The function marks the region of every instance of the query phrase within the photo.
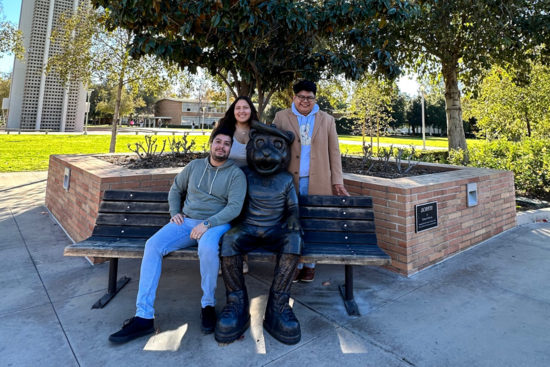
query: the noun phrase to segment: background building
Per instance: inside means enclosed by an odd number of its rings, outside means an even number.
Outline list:
[[[155,118],[161,118],[164,125],[179,125],[191,127],[194,122],[196,128],[200,128],[204,122],[204,128],[211,128],[214,123],[224,116],[227,109],[226,102],[201,101],[197,99],[182,99],[164,98],[156,102],[155,113]]]
[[[50,42],[51,31],[56,25],[56,21],[63,12],[76,8],[88,0],[22,0],[19,28],[24,33],[24,45],[26,53],[23,63],[15,59],[14,65],[9,108],[8,128],[37,129],[51,129],[55,131],[83,131],[86,96],[86,92],[82,84],[78,81],[71,82],[68,90],[64,89],[54,74],[47,75],[42,72],[48,57],[59,51],[59,46]]]

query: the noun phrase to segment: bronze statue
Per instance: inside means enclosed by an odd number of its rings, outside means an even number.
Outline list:
[[[221,241],[221,267],[226,290],[227,302],[217,322],[215,333],[216,341],[223,343],[229,343],[238,339],[250,326],[249,301],[242,271],[242,256],[259,247],[277,254],[277,263],[266,309],[263,325],[266,331],[276,339],[285,344],[297,344],[301,338],[300,324],[289,304],[290,290],[303,245],[299,215],[298,199],[291,174],[286,170],[290,159],[290,145],[294,140],[294,133],[277,130],[275,125],[270,126],[254,121],[250,133],[250,140],[247,145],[247,167],[243,168],[248,184],[248,190],[242,213],[237,225],[225,233]]]

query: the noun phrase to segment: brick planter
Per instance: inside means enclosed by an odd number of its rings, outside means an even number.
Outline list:
[[[351,174],[345,174],[345,185],[352,195],[373,196],[376,230],[379,245],[392,257],[392,265],[389,269],[408,276],[515,226],[516,221],[514,177],[512,172],[447,165],[423,163],[423,168],[448,169],[448,172],[400,179],[387,179]],[[415,233],[415,205],[436,201],[438,205],[438,227]],[[478,205],[467,207],[467,183],[477,183]]]
[[[448,169],[444,173],[397,179],[387,179],[351,174],[344,174],[346,188],[353,195],[373,196],[377,237],[380,245],[392,258],[392,265],[388,269],[408,276],[481,242],[516,225],[514,178],[512,172],[434,164],[422,164],[423,168]],[[81,241],[91,235],[103,192],[109,189],[143,191],[168,191],[176,175],[180,172],[182,168],[164,169],[130,170],[97,159],[92,155],[53,155],[50,160],[45,204],[74,241]],[[438,203],[438,227],[415,233],[415,205],[434,201]],[[478,205],[467,207],[467,183],[477,183]],[[68,191],[63,188],[64,171],[66,167],[71,169],[70,185]]]
[[[164,191],[168,191],[176,175],[180,172],[182,168],[166,169],[130,170],[95,158],[96,155],[50,155],[45,205],[75,242],[79,242],[87,238],[91,235],[97,215],[101,198],[105,190]],[[63,186],[64,172],[67,167],[71,169],[69,189],[65,190]]]

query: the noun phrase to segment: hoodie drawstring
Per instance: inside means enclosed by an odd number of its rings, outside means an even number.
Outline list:
[[[219,171],[219,167],[216,171],[213,181],[212,181],[209,194],[213,193],[212,192],[212,188],[218,172]]]
[[[197,187],[198,188],[200,188],[200,186],[204,177],[205,173],[206,174],[208,167],[208,165],[205,165],[205,169]],[[212,181],[209,193],[210,195],[212,192],[212,190],[214,182],[217,176],[217,174],[219,170],[219,168],[217,168],[213,181]]]
[[[208,166],[208,165],[205,164],[205,169],[197,187],[198,188],[200,188],[201,183],[204,176],[207,170]]]

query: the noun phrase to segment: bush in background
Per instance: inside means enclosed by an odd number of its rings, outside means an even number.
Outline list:
[[[512,171],[514,173],[516,193],[519,196],[525,196],[550,201],[550,140],[533,138],[525,138],[521,141],[514,142],[503,139],[495,140],[491,142],[480,142],[469,147],[469,162],[465,163],[465,156],[463,151],[427,151],[415,150],[414,157],[424,162],[459,165],[482,168]],[[387,148],[381,148],[377,155],[382,158]],[[411,149],[406,149],[404,156],[410,155]],[[394,159],[398,150],[394,149]]]
[[[486,168],[502,170],[514,171],[515,185],[517,195],[546,200],[550,200],[550,141],[541,139],[531,138],[525,138],[517,143],[502,139],[476,145],[469,148],[469,161],[467,165],[473,167]],[[449,164],[464,165],[464,152],[456,151],[450,154],[447,160]]]

